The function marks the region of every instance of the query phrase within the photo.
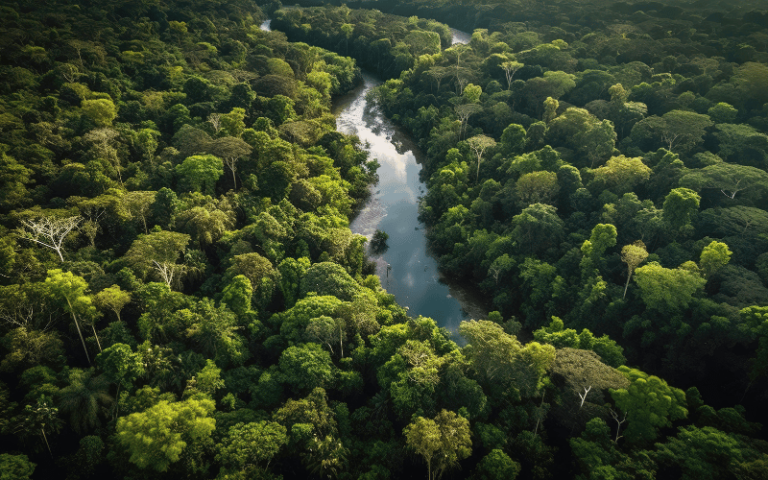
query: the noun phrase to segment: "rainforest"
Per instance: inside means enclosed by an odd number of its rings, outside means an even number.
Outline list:
[[[763,0],[445,0],[301,1],[283,6],[279,0],[6,0],[0,11],[0,479],[383,480],[411,479],[526,480],[768,480],[768,169],[768,6]]]

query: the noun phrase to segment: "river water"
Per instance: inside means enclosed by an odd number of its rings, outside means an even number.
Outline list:
[[[419,203],[427,188],[419,179],[423,154],[411,138],[386,118],[378,107],[368,102],[365,95],[382,82],[375,76],[363,71],[363,82],[356,89],[334,101],[333,112],[337,118],[337,129],[343,133],[357,135],[363,143],[369,145],[371,158],[377,159],[380,165],[378,172],[379,182],[372,187],[372,195],[364,208],[350,225],[352,231],[370,238],[378,228],[389,235],[388,249],[380,255],[368,254],[375,263],[383,287],[396,298],[398,304],[407,308],[411,317],[420,315],[432,318],[441,326],[455,333],[461,320],[486,318],[487,312],[480,297],[468,287],[449,280],[440,275],[437,262],[428,251],[424,226],[418,219]],[[467,43],[470,38],[469,34],[453,30],[455,43]],[[270,20],[261,25],[262,30],[270,30]]]

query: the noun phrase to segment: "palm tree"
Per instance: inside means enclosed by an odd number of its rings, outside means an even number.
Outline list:
[[[343,445],[341,441],[329,435],[321,440],[316,437],[308,444],[308,451],[303,457],[306,465],[310,473],[319,477],[331,479],[337,477],[345,464],[348,451]]]
[[[95,376],[93,368],[85,370],[73,369],[69,376],[70,384],[59,392],[59,404],[63,412],[69,414],[71,425],[76,432],[84,434],[100,426],[99,414],[102,409],[106,409],[114,400],[108,393],[109,382],[103,375]]]

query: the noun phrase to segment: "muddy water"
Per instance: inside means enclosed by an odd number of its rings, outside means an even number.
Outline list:
[[[418,206],[422,196],[426,194],[426,187],[419,179],[421,151],[408,135],[401,131],[385,117],[378,107],[369,103],[365,94],[382,82],[376,76],[364,72],[362,84],[345,96],[335,100],[333,112],[337,117],[337,129],[343,133],[357,135],[363,143],[369,144],[371,157],[377,159],[381,166],[378,171],[379,182],[372,187],[372,195],[366,206],[353,221],[350,227],[354,233],[362,234],[370,239],[378,228],[389,235],[388,250],[378,255],[371,253],[370,258],[375,261],[382,286],[395,297],[399,304],[408,308],[410,317],[420,315],[432,318],[441,326],[455,333],[461,320],[485,318],[487,311],[479,296],[468,287],[442,277],[437,267],[437,262],[429,253],[423,224],[418,219]],[[452,29],[455,43],[466,43],[471,39],[469,34]],[[270,19],[261,24],[261,30],[270,30]]]

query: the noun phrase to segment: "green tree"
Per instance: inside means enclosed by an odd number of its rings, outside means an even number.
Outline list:
[[[701,290],[706,282],[699,274],[684,268],[666,269],[656,262],[651,262],[647,265],[639,268],[635,272],[634,280],[640,288],[640,294],[647,307],[662,312],[673,312],[681,310],[687,307],[695,294]]]
[[[680,230],[690,225],[691,219],[699,209],[700,196],[692,190],[685,188],[675,188],[666,196],[663,206],[663,218],[676,230]]]
[[[23,437],[40,435],[44,442],[51,456],[53,456],[48,439],[48,434],[53,433],[57,433],[61,428],[63,423],[58,417],[58,408],[54,407],[53,401],[44,395],[41,395],[37,400],[35,405],[27,405],[18,419],[14,432]]]
[[[643,242],[639,240],[631,244],[626,245],[622,248],[621,257],[622,262],[626,264],[628,269],[628,274],[623,297],[625,298],[630,280],[635,270],[649,255]]]
[[[348,451],[343,445],[341,441],[331,436],[327,436],[321,439],[314,436],[309,442],[306,447],[306,453],[303,454],[302,458],[308,469],[312,474],[330,479],[338,477],[346,463]]]
[[[732,253],[728,247],[728,245],[721,242],[713,241],[703,249],[700,258],[700,265],[706,276],[709,278],[720,269],[729,263]]]
[[[218,454],[216,458],[222,465],[242,470],[249,465],[267,469],[271,461],[288,439],[286,428],[278,423],[267,421],[247,423],[239,423],[229,428],[227,436],[217,446]]]
[[[112,310],[116,315],[118,323],[121,321],[120,313],[127,304],[131,302],[131,296],[130,292],[122,291],[119,285],[113,285],[103,290],[93,297],[93,301],[96,306],[103,310]]]
[[[520,177],[515,184],[515,191],[523,208],[535,203],[546,204],[552,204],[556,197],[559,191],[559,187],[556,173],[545,171],[538,171],[525,174]]]
[[[468,420],[453,413],[443,409],[433,420],[422,417],[418,417],[404,429],[403,433],[406,437],[406,445],[425,460],[428,466],[428,480],[437,480],[448,470],[457,467],[459,462],[471,454],[470,426]]]
[[[130,346],[122,343],[117,343],[107,348],[96,357],[97,364],[109,381],[117,385],[117,390],[116,395],[119,399],[120,388],[122,387],[130,391],[133,387],[133,382],[145,373],[144,363],[144,359],[141,354],[133,352]]]
[[[296,392],[308,391],[319,387],[324,388],[332,386],[334,379],[334,367],[329,354],[318,345],[314,343],[309,343],[290,347],[283,352],[279,361],[280,368],[286,382],[293,386]]]
[[[82,435],[100,426],[99,414],[112,404],[113,399],[108,393],[109,381],[103,376],[96,376],[93,368],[85,370],[72,369],[69,374],[69,385],[58,392],[58,399],[61,412],[69,415],[69,422],[75,431]]]
[[[728,478],[739,478],[733,474],[737,466],[743,462],[745,453],[742,444],[730,435],[709,426],[698,428],[694,426],[679,427],[677,436],[669,438],[666,443],[657,443],[653,457],[660,463],[682,471],[681,480],[716,480]]]
[[[81,104],[81,108],[84,114],[90,118],[97,126],[110,126],[117,115],[117,109],[112,100],[101,98],[103,99],[87,100],[83,100]]]
[[[681,390],[668,386],[666,382],[659,378],[625,366],[617,368],[632,382],[627,389],[612,390],[611,395],[617,408],[626,414],[627,426],[624,432],[624,436],[631,444],[645,444],[656,439],[658,429],[671,426],[671,422],[685,418],[687,414],[685,393]]]
[[[130,462],[143,469],[151,469],[161,472],[167,471],[171,464],[178,461],[184,449],[197,444],[210,442],[210,435],[214,431],[216,421],[210,416],[216,408],[213,400],[192,398],[179,402],[161,401],[142,412],[132,414],[118,419],[116,427],[116,442],[128,452]]]
[[[251,282],[245,275],[237,275],[232,280],[223,290],[221,302],[227,305],[227,307],[239,316],[243,316],[252,311],[251,308],[251,299],[253,294],[253,290]]]
[[[598,187],[607,189],[618,195],[630,192],[634,190],[636,186],[645,182],[650,178],[651,173],[651,169],[645,165],[640,157],[634,158],[628,158],[622,155],[617,157],[612,157],[602,166],[589,172],[592,173],[594,185]]]
[[[184,254],[191,236],[181,233],[166,231],[161,231],[138,236],[124,256],[125,260],[143,275],[144,277],[151,268],[170,288],[176,278],[178,281],[178,275],[183,272],[185,266],[177,264],[178,258]]]
[[[0,480],[30,480],[30,476],[33,474],[36,467],[36,464],[30,461],[27,455],[14,455],[3,453],[0,456]]]
[[[175,167],[176,173],[182,178],[183,184],[183,188],[193,191],[202,192],[206,194],[213,194],[214,190],[215,184],[223,173],[223,163],[221,159],[209,154],[210,155],[195,155],[188,157],[180,164]]]
[[[478,465],[472,478],[478,480],[496,480],[500,479],[509,480],[515,480],[520,472],[521,468],[520,464],[514,461],[501,449],[494,449],[484,457]]]
[[[479,182],[479,171],[483,156],[486,150],[494,148],[496,145],[496,141],[492,138],[485,135],[477,135],[466,140],[467,144],[477,157],[477,165],[476,182]]]
[[[45,282],[54,298],[62,300],[66,303],[65,310],[71,315],[74,322],[87,358],[90,365],[90,358],[82,332],[80,323],[96,317],[97,312],[86,292],[88,285],[84,279],[70,272],[65,272],[58,270],[48,270],[48,275]],[[93,331],[100,351],[102,351],[95,328],[92,323]]]

